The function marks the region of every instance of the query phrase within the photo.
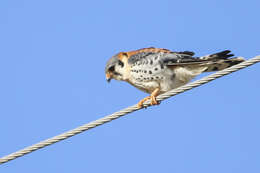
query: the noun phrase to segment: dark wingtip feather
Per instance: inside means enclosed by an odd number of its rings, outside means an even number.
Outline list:
[[[231,52],[230,50],[225,50],[221,52],[218,52],[222,54],[223,52],[223,54],[227,54]]]
[[[211,55],[210,56],[210,57],[215,58],[226,59],[230,57],[234,56],[234,54],[229,54],[232,52],[229,50],[225,50]]]

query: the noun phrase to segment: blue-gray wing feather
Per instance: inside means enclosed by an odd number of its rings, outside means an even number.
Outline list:
[[[168,53],[162,52],[142,52],[132,55],[128,60],[129,65],[137,63],[144,60],[145,59],[154,58],[160,60],[160,62],[161,62],[167,65],[167,64],[169,65],[173,63],[191,62],[197,61],[197,58],[194,58],[191,56],[195,54],[192,52],[187,51],[183,52],[172,52]]]

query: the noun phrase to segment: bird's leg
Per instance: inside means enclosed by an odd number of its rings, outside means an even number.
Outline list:
[[[151,101],[151,103],[149,104],[154,105],[158,105],[159,104],[157,100],[156,101],[156,97],[159,95],[160,89],[158,88],[156,88],[151,94],[150,96],[146,97],[143,99],[138,103],[138,107],[141,108],[143,107],[143,103],[148,100],[150,99]]]

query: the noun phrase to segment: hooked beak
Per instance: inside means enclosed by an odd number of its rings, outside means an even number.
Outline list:
[[[106,79],[108,83],[111,81],[111,75],[108,73],[106,73]]]

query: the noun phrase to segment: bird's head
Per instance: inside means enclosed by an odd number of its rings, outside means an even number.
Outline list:
[[[123,80],[123,73],[124,63],[120,60],[119,55],[119,54],[113,56],[107,61],[105,69],[106,79],[109,83],[111,79],[122,80]]]

